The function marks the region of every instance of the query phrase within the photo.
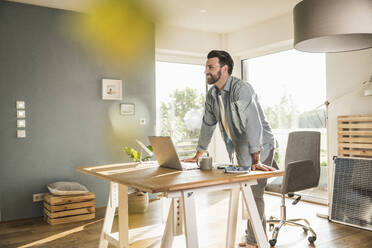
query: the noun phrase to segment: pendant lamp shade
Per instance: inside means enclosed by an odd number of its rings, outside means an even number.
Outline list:
[[[340,52],[366,49],[372,47],[372,0],[303,0],[295,6],[293,15],[294,21],[294,47],[298,50],[308,52]]]

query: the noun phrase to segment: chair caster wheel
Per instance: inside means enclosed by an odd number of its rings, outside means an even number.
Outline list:
[[[309,239],[308,240],[311,244],[315,242],[316,238],[316,236],[311,236],[307,238]]]
[[[269,243],[271,246],[275,246],[275,245],[277,241],[276,239],[271,239],[270,241],[269,239]]]
[[[274,228],[274,224],[269,224],[269,231],[271,232]]]

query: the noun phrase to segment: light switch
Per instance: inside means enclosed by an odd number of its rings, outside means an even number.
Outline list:
[[[17,138],[25,138],[26,136],[26,130],[17,130]]]
[[[18,119],[17,122],[17,128],[25,128],[26,126],[26,120],[22,119]]]
[[[25,118],[25,110],[17,110],[17,118]]]
[[[16,109],[25,109],[25,102],[23,101],[16,101]]]

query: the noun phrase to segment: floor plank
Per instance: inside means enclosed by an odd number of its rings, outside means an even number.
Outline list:
[[[17,247],[23,248],[32,247],[64,248],[66,247],[89,248],[97,247],[99,235],[103,224],[104,208],[98,208],[96,212],[96,218],[92,220],[74,223],[52,226],[44,222],[41,218],[37,218],[0,223],[0,248]],[[340,224],[334,223],[316,216],[316,212],[327,213],[327,207],[301,202],[295,206],[290,205],[291,201],[287,199],[287,218],[304,217],[310,221],[318,236],[315,246],[310,246],[304,233],[301,228],[287,227],[280,231],[276,248],[306,248],[310,247],[327,248],[372,248],[372,232]],[[228,202],[228,192],[222,191],[201,195],[196,198],[197,208],[197,219],[200,247],[210,248],[223,247],[225,243]],[[158,200],[150,203],[148,211],[143,214],[131,214],[129,220],[129,228],[132,229],[161,223],[162,217],[162,202]],[[266,216],[280,216],[280,198],[272,195],[265,195],[266,209]],[[131,244],[130,248],[160,248],[161,235],[139,241]],[[246,224],[241,218],[241,208],[238,217],[237,242],[242,238]],[[185,236],[177,236],[174,241],[173,247],[181,248],[185,247]],[[116,224],[117,218],[116,216],[113,231],[117,231]],[[136,236],[142,236],[139,231]]]

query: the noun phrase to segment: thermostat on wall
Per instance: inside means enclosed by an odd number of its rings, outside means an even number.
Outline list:
[[[372,89],[369,89],[367,90],[364,91],[364,96],[372,96]]]

